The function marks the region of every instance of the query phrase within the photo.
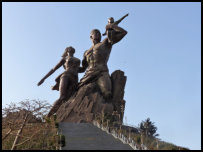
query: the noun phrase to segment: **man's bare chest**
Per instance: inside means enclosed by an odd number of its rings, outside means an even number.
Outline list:
[[[99,44],[95,45],[92,49],[92,55],[95,56],[105,55],[110,53],[110,50],[106,45],[102,44]]]

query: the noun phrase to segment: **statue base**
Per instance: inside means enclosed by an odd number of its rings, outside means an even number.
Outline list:
[[[123,99],[126,80],[126,76],[124,76],[124,72],[120,71],[121,70],[116,70],[111,74],[112,92],[112,99],[107,101],[103,96],[95,82],[90,83],[80,87],[67,101],[63,103],[57,111],[56,114],[58,123],[59,122],[74,122],[78,123],[85,122],[92,122],[95,118],[97,116],[106,113],[112,114],[115,110],[120,116],[120,121],[122,121],[124,112],[125,102]]]

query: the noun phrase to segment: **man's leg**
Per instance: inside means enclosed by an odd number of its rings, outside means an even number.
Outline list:
[[[102,93],[106,99],[110,99],[112,95],[112,91],[111,93],[112,89],[112,86],[110,77],[108,73],[109,72],[104,72],[101,77],[97,80],[98,85]]]

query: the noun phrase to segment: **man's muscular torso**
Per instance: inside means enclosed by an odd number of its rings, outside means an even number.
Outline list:
[[[93,46],[88,50],[84,53],[84,57],[82,63],[82,68],[78,71],[82,72],[86,71],[85,75],[83,77],[80,81],[79,85],[78,86],[80,87],[91,82],[95,81],[105,98],[110,98],[112,93],[111,92],[112,87],[111,86],[111,80],[110,78],[108,69],[107,64],[112,47],[112,45],[120,41],[127,33],[127,31],[126,31],[120,27],[112,25],[108,27],[113,29],[111,33],[112,34],[107,33],[107,38],[105,38],[101,43],[101,34],[99,30],[95,29],[90,33],[90,38],[93,43]]]
[[[113,46],[109,43],[108,42],[107,38],[102,41],[104,42],[100,42],[93,46],[88,50],[86,51],[84,55],[88,64],[88,70],[103,70],[101,69],[106,70],[104,69],[108,70],[107,64],[112,47]]]

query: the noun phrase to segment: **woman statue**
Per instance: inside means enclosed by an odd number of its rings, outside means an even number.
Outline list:
[[[75,49],[72,47],[67,47],[65,50],[64,54],[63,52],[62,58],[59,63],[44,76],[38,84],[38,86],[42,84],[45,80],[47,78],[52,74],[59,68],[62,66],[64,67],[65,71],[61,74],[55,79],[56,83],[55,86],[52,87],[52,90],[56,90],[60,91],[60,96],[58,100],[56,100],[52,108],[48,114],[47,116],[49,117],[55,113],[63,102],[69,98],[75,91],[77,87],[78,83],[78,75],[80,67],[80,59],[74,57]]]

